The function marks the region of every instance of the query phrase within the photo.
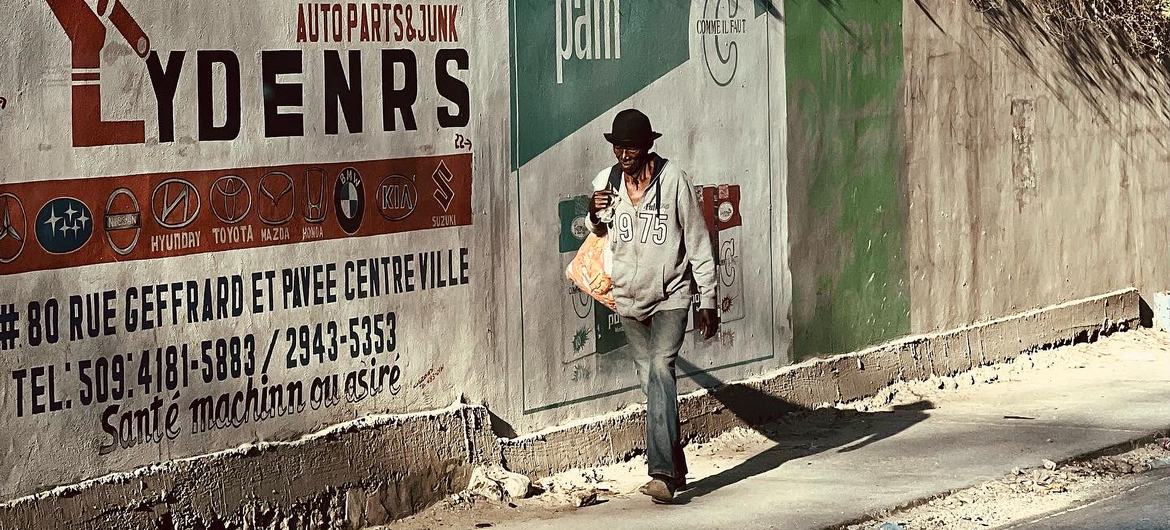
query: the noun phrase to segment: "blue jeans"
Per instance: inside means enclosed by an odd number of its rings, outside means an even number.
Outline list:
[[[674,309],[657,312],[644,321],[621,317],[622,323],[640,379],[642,389],[647,398],[646,443],[648,471],[651,476],[678,480],[685,479],[687,469],[680,439],[680,433],[676,379],[676,361],[685,333],[688,309]]]

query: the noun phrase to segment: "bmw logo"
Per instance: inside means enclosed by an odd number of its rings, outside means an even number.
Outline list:
[[[360,228],[364,213],[364,190],[361,176],[353,167],[347,167],[340,172],[336,182],[334,195],[335,209],[339,225],[347,234],[355,234]]]

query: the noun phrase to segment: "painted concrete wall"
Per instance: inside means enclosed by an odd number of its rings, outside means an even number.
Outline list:
[[[901,1],[821,2],[810,0],[786,1],[787,89],[790,143],[788,213],[792,228],[792,248],[794,353],[797,358],[846,352],[906,334],[909,330],[911,300],[905,242],[907,204],[902,159],[900,100],[903,66]]]
[[[585,201],[594,175],[615,163],[611,147],[602,137],[619,110],[634,106],[647,113],[662,136],[654,150],[684,170],[699,188],[716,241],[722,328],[717,338],[707,341],[689,332],[681,354],[684,374],[701,373],[731,380],[786,364],[791,340],[787,320],[788,279],[783,192],[784,102],[782,98],[784,45],[778,9],[758,2],[598,2],[604,22],[597,31],[586,31],[585,11],[564,2],[512,2],[512,154],[518,215],[509,221],[518,235],[518,295],[518,340],[509,346],[520,353],[519,409],[511,414],[521,432],[585,414],[609,411],[641,398],[618,318],[572,286],[561,273],[584,240]],[[620,27],[620,40],[603,30]],[[684,391],[696,386],[685,376]]]
[[[0,499],[137,467],[260,441],[289,440],[365,414],[433,411],[458,400],[490,406],[498,432],[527,431],[621,407],[640,398],[616,320],[572,290],[562,270],[580,242],[581,199],[593,174],[614,161],[601,135],[619,109],[640,106],[665,135],[657,150],[692,175],[717,232],[723,331],[711,342],[689,337],[684,354],[691,371],[733,380],[788,364],[791,340],[784,203],[784,42],[779,8],[760,2],[432,2],[403,3],[177,2],[165,6],[138,1],[6,0],[1,7],[14,18],[0,52],[7,76],[0,80],[0,203],[5,213],[0,247],[0,374],[0,415],[11,428],[0,434]]]
[[[492,43],[509,34],[504,6],[482,2],[346,3],[322,13],[318,4],[287,2],[84,2],[80,0],[4,1],[9,18],[0,52],[5,74],[0,82],[0,194],[6,232],[0,243],[0,298],[5,314],[0,360],[0,418],[0,498],[164,460],[203,454],[259,440],[285,440],[368,413],[424,411],[446,407],[463,391],[479,400],[506,387],[495,385],[501,365],[479,360],[492,350],[494,282],[490,281],[496,249],[485,212],[507,179],[507,59]]]
[[[1166,69],[1088,33],[1072,32],[1066,41],[1048,33],[1020,2],[1004,2],[1004,9],[978,12],[963,2],[904,2],[896,0],[837,2],[789,0],[786,4],[789,200],[792,252],[794,353],[797,358],[850,351],[900,335],[938,331],[1133,285],[1150,294],[1166,287],[1169,219],[1162,205],[1170,196],[1170,150],[1165,141],[1170,124]]]
[[[1147,295],[1167,287],[1170,219],[1164,206],[1170,198],[1170,101],[1164,68],[1136,58],[1092,35],[1071,34],[1073,40],[1059,41],[1037,29],[1034,16],[1015,3],[1006,3],[1005,10],[978,13],[961,2],[904,2],[905,74],[903,107],[909,200],[907,260],[911,279],[911,331],[942,329],[1134,284]]]
[[[495,434],[526,433],[640,402],[621,334],[608,314],[572,289],[562,272],[581,238],[582,199],[592,176],[613,162],[602,136],[617,111],[634,105],[647,112],[663,135],[656,150],[692,175],[718,231],[722,333],[711,342],[688,336],[682,390],[762,374],[796,359],[852,350],[912,333],[956,326],[1135,284],[1165,290],[1166,98],[1155,91],[1121,91],[1132,83],[1115,78],[1097,93],[1052,49],[1029,51],[1038,36],[950,2],[510,1],[312,5],[181,1],[165,7],[140,1],[0,0],[0,7],[18,21],[0,46],[0,499],[182,457],[268,440],[290,440],[357,416],[435,410],[460,400],[488,407]],[[444,486],[394,504],[401,511],[457,486],[468,462],[483,456],[431,446],[452,440],[411,436],[409,430],[364,434],[361,464],[384,437],[395,440],[396,459],[375,479],[334,460],[327,481],[299,483],[295,495],[311,498],[316,488],[334,488],[320,502],[348,499],[343,488],[362,483],[371,492],[411,471],[402,467],[416,457]],[[1010,337],[980,337],[1005,355],[1034,344],[1029,326],[1045,325],[1042,317],[1008,328]],[[902,371],[893,359],[921,359],[913,348],[859,377],[867,389]],[[800,381],[801,404],[860,394]],[[438,423],[464,424],[480,446],[490,435],[475,421],[447,417]],[[1087,333],[1095,319],[1078,318],[1070,330]],[[274,407],[263,396],[293,397],[291,406]],[[436,29],[419,38],[425,12]],[[1158,86],[1131,72],[1133,86]],[[531,454],[530,468],[555,459]]]

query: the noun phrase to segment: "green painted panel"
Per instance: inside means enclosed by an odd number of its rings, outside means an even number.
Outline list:
[[[688,59],[689,1],[683,0],[510,0],[511,13],[513,106],[513,168],[520,166],[684,62]]]
[[[855,350],[909,333],[909,273],[904,251],[907,204],[901,171],[900,92],[903,65],[900,0],[785,0],[789,146],[789,185],[788,196],[794,293],[793,298],[794,353],[797,359]]]
[[[590,233],[585,218],[588,213],[589,196],[576,196],[558,202],[558,215],[560,223],[559,238],[559,252],[564,253],[571,252],[575,254]]]
[[[596,341],[597,354],[607,354],[627,344],[627,339],[620,320],[616,314],[603,304],[595,301],[594,306]]]

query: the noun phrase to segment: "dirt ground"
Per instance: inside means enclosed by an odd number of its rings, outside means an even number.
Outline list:
[[[768,432],[801,432],[814,441],[819,430],[845,422],[859,413],[892,410],[895,406],[928,400],[943,408],[959,389],[1025,378],[1059,377],[1062,370],[1100,369],[1094,359],[1123,350],[1133,355],[1168,348],[1167,335],[1143,329],[1104,338],[1100,341],[1022,355],[1012,362],[975,369],[956,376],[897,383],[868,399],[792,415],[757,429],[734,429],[707,443],[687,445],[686,452],[692,476],[709,476],[736,465],[752,455],[776,446]],[[1028,469],[1017,469],[1005,477],[934,499],[917,507],[881,514],[873,519],[841,527],[850,530],[952,529],[956,530],[992,528],[1020,518],[1047,513],[1091,499],[1112,488],[1123,489],[1136,474],[1157,466],[1170,465],[1170,440],[1165,446],[1155,443],[1115,456],[1059,465],[1045,460]],[[456,528],[490,528],[503,522],[550,519],[614,499],[638,496],[637,490],[646,480],[644,458],[638,457],[623,464],[565,472],[533,483],[528,499],[469,491],[453,496],[419,514],[382,528],[408,530]]]
[[[925,530],[929,529],[978,530],[997,528],[1023,520],[1074,507],[1130,488],[1143,481],[1138,475],[1151,470],[1170,466],[1170,439],[1163,439],[1121,454],[1061,465],[1048,461],[1043,467],[1015,470],[1003,478],[934,498],[919,506],[884,514],[869,520],[845,526],[844,530]]]

